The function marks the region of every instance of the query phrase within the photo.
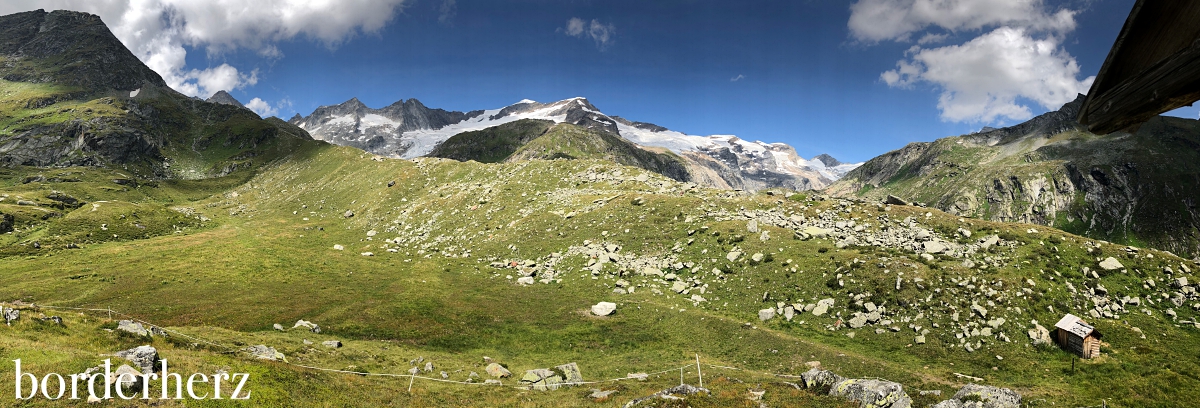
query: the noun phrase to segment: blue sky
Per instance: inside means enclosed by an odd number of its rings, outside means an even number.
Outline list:
[[[357,0],[300,6],[281,0],[259,2],[151,0],[136,11],[122,1],[62,0],[5,6],[9,8],[76,8],[100,14],[127,46],[182,92],[203,97],[224,88],[259,111],[285,118],[357,97],[371,107],[383,107],[399,99],[417,98],[428,106],[452,110],[493,109],[527,98],[547,102],[582,95],[606,113],[657,124],[691,134],[733,134],[745,139],[790,143],[805,158],[826,152],[844,161],[862,161],[912,142],[971,132],[983,126],[1011,125],[1067,102],[1097,73],[1134,0],[1087,0],[1065,1],[1015,0],[702,1],[548,0]],[[1196,119],[1197,108],[1186,108],[1174,114]]]

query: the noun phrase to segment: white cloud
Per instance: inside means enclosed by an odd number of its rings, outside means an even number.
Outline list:
[[[569,19],[565,28],[558,29],[570,36],[582,38],[591,38],[601,50],[606,49],[612,42],[616,29],[614,24],[604,24],[594,19],[589,22],[582,19],[573,17]]]
[[[438,21],[442,24],[451,24],[457,12],[456,0],[444,0],[440,7]]]
[[[255,97],[247,103],[244,106],[258,114],[259,116],[264,118],[277,115],[278,111],[277,107],[272,107],[269,103],[257,97]]]
[[[86,11],[99,15],[122,42],[139,58],[164,78],[170,86],[185,94],[206,98],[221,89],[235,89],[254,84],[257,80],[257,72],[246,73],[228,64],[202,69],[188,69],[186,63],[187,47],[204,48],[211,59],[237,49],[248,49],[268,58],[279,58],[283,55],[274,43],[303,36],[332,48],[360,33],[373,33],[384,27],[403,6],[404,0],[352,0],[330,1],[264,0],[253,1],[237,0],[192,1],[188,0],[57,0],[45,1],[17,0],[0,3],[0,13],[4,14],[40,8]]]
[[[965,30],[979,30],[986,27],[1003,25],[1027,28],[1031,30],[1064,33],[1075,29],[1074,11],[1063,9],[1052,12],[1045,7],[1042,0],[860,0],[850,6],[851,14],[848,25],[852,36],[860,41],[873,42],[888,40],[909,41],[914,33],[933,27],[955,32]]]
[[[731,82],[737,82],[743,79],[745,79],[745,75],[741,74],[738,75],[730,79]]]
[[[1031,109],[1020,102],[1019,98],[1032,101],[1047,109],[1056,109],[1088,90],[1095,77],[1077,80],[1080,70],[1075,58],[1060,49],[1058,40],[1052,35],[1039,39],[1033,37],[1023,28],[1001,27],[963,44],[926,49],[915,46],[907,52],[907,58],[896,63],[898,68],[881,73],[880,79],[891,87],[906,88],[922,82],[930,84],[942,91],[938,105],[943,119],[948,121],[995,122],[1002,119],[1023,120],[1032,116]]]
[[[570,36],[575,36],[577,37],[582,35],[586,25],[586,23],[584,20],[577,18],[572,18],[568,20],[567,25],[565,29],[565,33]]]

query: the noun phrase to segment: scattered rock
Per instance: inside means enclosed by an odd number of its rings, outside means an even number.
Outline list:
[[[1050,344],[1052,340],[1051,339],[1049,331],[1044,327],[1039,324],[1035,324],[1034,328],[1028,330],[1028,334],[1034,346],[1045,344]]]
[[[489,375],[495,378],[507,378],[511,376],[511,372],[506,368],[498,363],[492,363],[488,364],[485,368],[485,372]]]
[[[911,205],[909,202],[893,195],[888,195],[884,202],[885,204],[898,205],[907,206]]]
[[[256,345],[244,349],[248,352],[255,358],[273,361],[282,360],[287,361],[283,354],[277,351],[274,348],[263,345]]]
[[[623,408],[629,408],[637,406],[643,402],[655,399],[661,399],[676,400],[683,399],[678,396],[686,396],[700,393],[709,394],[710,392],[708,389],[696,387],[686,384],[682,384],[645,397],[635,399],[624,405]]]
[[[136,389],[140,382],[142,373],[128,365],[123,364],[108,375],[108,383],[117,385],[119,387],[125,389]]]
[[[144,328],[143,324],[129,320],[120,320],[116,330],[130,333],[141,336],[146,336],[150,335],[150,332]]]
[[[0,307],[6,324],[10,326],[12,322],[18,320],[20,315],[20,311],[14,308],[8,308]]]
[[[281,331],[285,331],[285,329],[281,324],[277,323],[276,322],[273,326],[274,330]]]
[[[616,309],[616,304],[611,302],[599,302],[591,307],[591,311],[593,315],[600,316],[608,316],[614,313]]]
[[[159,356],[156,348],[148,345],[145,345],[134,348],[116,352],[114,356],[126,359],[140,368],[142,372],[150,373],[151,372],[156,372],[157,364],[159,360]]]
[[[830,396],[840,396],[859,403],[861,407],[898,408],[909,408],[912,404],[912,400],[904,391],[900,384],[884,380],[874,379],[845,379],[835,384],[830,390]]]
[[[962,388],[949,400],[943,401],[931,407],[934,408],[965,408],[969,407],[990,408],[1019,408],[1021,399],[1020,395],[1010,389],[979,385],[971,383]],[[963,402],[964,399],[970,399],[970,402]]]
[[[344,218],[350,218],[355,216],[355,213],[351,210],[347,210],[343,215]]]
[[[532,285],[536,283],[536,281],[534,277],[527,276],[525,277],[521,277],[516,280],[516,283],[520,285]]]
[[[611,395],[617,392],[617,390],[609,390],[591,389],[592,393],[588,397],[596,400],[600,400],[608,398]]]
[[[337,244],[336,243],[333,247],[334,251],[335,250],[341,251],[345,249],[343,245]]]
[[[1099,267],[1107,271],[1117,270],[1125,267],[1117,260],[1113,257],[1108,257],[1099,263]]]
[[[834,306],[834,299],[830,298],[826,298],[819,301],[818,302],[812,311],[812,314],[816,316],[821,316],[827,313],[830,307]]]
[[[927,241],[922,244],[924,252],[928,254],[936,254],[941,253],[946,251],[946,245],[942,243],[934,241]]]
[[[342,343],[338,340],[327,340],[329,341],[324,341],[323,340],[322,345],[329,348],[338,348],[342,347]]]
[[[777,311],[773,308],[768,308],[766,309],[762,309],[758,311],[758,316],[761,321],[767,321],[775,317]]]
[[[321,331],[320,327],[316,324],[312,322],[301,319],[296,322],[292,328],[302,327],[308,329],[314,333],[320,333]]]
[[[580,370],[578,366],[574,361],[566,364],[560,365],[555,367],[558,371],[562,372],[566,383],[580,383],[584,381]]]
[[[532,390],[543,391],[557,390],[563,381],[562,377],[550,369],[534,369],[526,371],[519,381],[519,382],[526,385]]]

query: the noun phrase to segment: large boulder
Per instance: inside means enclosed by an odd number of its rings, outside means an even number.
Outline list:
[[[142,372],[150,373],[157,371],[159,358],[156,348],[148,345],[144,345],[138,347],[116,352],[115,356],[126,359],[140,368]]]
[[[932,406],[932,408],[1019,408],[1021,399],[1019,394],[1009,389],[973,384],[968,384],[962,388],[949,400],[943,401]],[[968,398],[972,401],[962,401]]]
[[[599,302],[591,307],[591,311],[593,315],[600,316],[608,316],[615,312],[616,308],[616,304],[611,302]]]
[[[506,378],[511,376],[511,372],[503,366],[497,363],[492,363],[488,364],[485,368],[486,373],[495,378]]]
[[[135,322],[131,320],[120,320],[118,323],[117,330],[141,336],[145,336],[150,335],[150,331],[145,328],[141,323]]]
[[[141,379],[142,373],[130,366],[124,364],[109,374],[108,381],[109,384],[113,384],[124,389],[137,389]]]
[[[1108,257],[1099,263],[1100,268],[1108,271],[1117,270],[1125,267],[1116,259],[1112,257]]]
[[[844,378],[828,370],[821,370],[813,366],[809,371],[801,374],[801,378],[806,388],[823,387],[830,387],[844,380]]]
[[[570,383],[579,383],[584,381],[580,370],[578,366],[574,361],[569,363],[554,367],[563,374],[565,382]]]
[[[812,311],[812,314],[816,316],[821,316],[828,312],[829,308],[834,305],[834,299],[830,298],[826,298],[819,301],[818,302]]]
[[[846,379],[832,386],[829,395],[840,396],[859,403],[862,408],[909,408],[912,404],[911,398],[903,391],[903,387],[899,383],[876,379]]]
[[[533,369],[528,371],[520,378],[519,382],[533,390],[542,391],[557,390],[564,379],[552,370],[548,369]]]

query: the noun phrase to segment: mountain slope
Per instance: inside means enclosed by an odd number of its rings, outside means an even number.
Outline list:
[[[292,150],[286,146],[312,139],[305,131],[277,120],[265,121],[246,108],[196,100],[182,95],[166,86],[163,79],[143,64],[116,39],[98,17],[89,14],[69,11],[46,12],[39,10],[0,17],[0,130],[0,164],[7,166],[119,166],[142,178],[198,178],[219,176],[261,164]]]
[[[684,159],[668,151],[657,152],[641,148],[626,140],[607,131],[594,129],[568,123],[557,123],[547,120],[523,119],[481,130],[461,133],[448,139],[432,151],[428,156],[446,158],[462,161],[472,160],[486,163],[509,162],[538,159],[548,160],[561,159],[601,159],[649,170],[680,181],[691,181]]]
[[[554,122],[548,120],[525,119],[476,131],[463,132],[453,136],[433,149],[427,156],[445,158],[461,161],[472,160],[485,163],[495,163],[504,161],[520,148],[535,139],[545,134],[550,128],[554,126]]]
[[[1058,227],[1071,232],[1115,242],[1151,246],[1190,255],[1200,254],[1200,202],[1195,193],[1200,190],[1200,121],[1158,116],[1133,134],[1120,132],[1100,137],[1083,130],[1075,121],[1080,99],[1016,126],[923,143],[915,143],[868,161],[829,188],[828,192],[839,195],[878,198],[891,194],[957,214],[1001,221],[1026,222]]]
[[[672,131],[657,125],[606,115],[584,98],[578,97],[550,103],[525,100],[502,108],[468,113],[439,111],[444,120],[423,122],[409,120],[395,114],[367,108],[356,99],[334,106],[323,106],[306,117],[296,116],[289,121],[308,130],[317,138],[337,144],[356,147],[381,155],[405,158],[433,155],[436,147],[459,133],[477,131],[525,119],[547,120],[610,133],[647,148],[669,150],[682,159],[692,178],[703,184],[714,187],[753,190],[780,187],[802,190],[822,188],[858,164],[839,164],[831,166],[820,160],[806,160],[798,156],[793,147],[780,143],[748,142],[733,136],[694,136]]]

